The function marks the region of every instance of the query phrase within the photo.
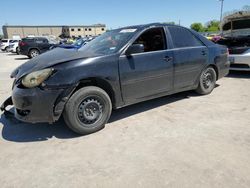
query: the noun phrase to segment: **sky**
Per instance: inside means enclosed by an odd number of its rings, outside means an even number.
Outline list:
[[[106,24],[108,29],[113,29],[124,26],[148,23],[157,22],[174,22],[179,23],[180,20],[181,25],[188,27],[194,22],[198,22],[205,23],[214,19],[220,20],[220,0],[106,0],[102,1],[92,0],[1,0],[0,17],[0,27],[5,24],[12,25],[87,25],[101,23]],[[250,0],[224,0],[224,12],[230,11],[241,8],[245,5],[250,5]],[[0,33],[2,33],[1,28]]]

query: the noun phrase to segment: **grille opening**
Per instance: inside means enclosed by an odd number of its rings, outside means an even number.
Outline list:
[[[27,116],[30,112],[30,110],[24,110],[16,109],[17,113],[22,116]]]

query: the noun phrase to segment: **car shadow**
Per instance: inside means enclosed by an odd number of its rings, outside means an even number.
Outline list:
[[[109,122],[110,123],[126,118],[130,116],[144,112],[158,107],[163,106],[168,104],[173,103],[180,100],[187,99],[193,97],[200,97],[202,96],[193,91],[187,91],[163,97],[162,97],[139,103],[129,106],[119,109],[113,111],[110,119]],[[216,83],[216,87],[219,87],[218,83],[217,85]]]
[[[25,57],[21,57],[19,58],[15,58],[15,60],[29,60],[31,58]]]
[[[54,137],[61,139],[67,139],[79,137],[79,135],[73,132],[67,127],[62,119],[55,123],[54,124],[42,123],[33,124],[21,122],[14,118],[15,117],[8,116],[4,114],[1,114],[0,121],[0,126],[3,125],[2,130],[2,137],[6,140],[14,142],[31,142],[42,141],[46,141]]]
[[[11,53],[7,54],[7,56],[17,56],[19,54],[14,53]]]
[[[27,142],[46,141],[52,138],[65,139],[69,139],[81,136],[71,131],[66,125],[62,118],[57,122],[53,124],[43,123],[32,124],[28,123],[21,122],[16,119],[12,116],[1,114],[0,119],[0,126],[3,125],[2,130],[2,137],[6,140],[14,142]],[[193,91],[187,91],[176,94],[155,99],[154,99],[129,106],[113,111],[108,123],[112,123],[136,114],[139,114],[149,110],[181,100],[186,99],[193,97],[201,96]],[[217,88],[219,85],[216,85]]]
[[[236,78],[243,78],[250,79],[250,71],[230,71],[230,72],[227,76],[227,77]]]

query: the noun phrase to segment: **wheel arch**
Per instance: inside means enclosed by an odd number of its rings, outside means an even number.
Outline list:
[[[116,102],[115,95],[114,91],[110,83],[104,79],[103,78],[95,77],[91,77],[89,78],[83,79],[79,81],[75,89],[74,90],[71,95],[80,89],[87,86],[95,86],[100,88],[104,90],[109,96],[111,100],[113,108],[114,107],[115,107]]]
[[[196,79],[195,83],[197,86],[198,88],[199,80],[199,79],[203,71],[209,67],[211,67],[215,70],[216,74],[216,81],[217,81],[219,76],[218,67],[214,64],[207,64],[206,67],[205,65]]]
[[[216,74],[216,81],[217,81],[219,76],[219,72],[218,67],[214,64],[210,64],[205,68],[210,67],[211,67],[215,70]]]
[[[30,54],[30,51],[35,49],[36,50],[40,51],[38,52],[41,53],[41,52],[38,48],[34,47],[31,47],[30,49],[29,47],[28,54]]]

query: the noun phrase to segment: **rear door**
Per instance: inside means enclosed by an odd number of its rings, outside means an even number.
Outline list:
[[[172,38],[173,48],[175,62],[174,67],[174,88],[177,89],[194,86],[203,68],[208,62],[208,49],[192,32],[185,28],[177,26],[167,26]]]
[[[137,101],[143,100],[145,98],[167,91],[172,90],[173,86],[173,52],[168,50],[167,45],[165,31],[163,27],[159,27],[155,28],[152,28],[145,31],[132,43],[135,44],[144,44],[144,52],[130,55],[132,56],[121,55],[119,61],[120,79],[123,98],[126,103],[131,103]]]

